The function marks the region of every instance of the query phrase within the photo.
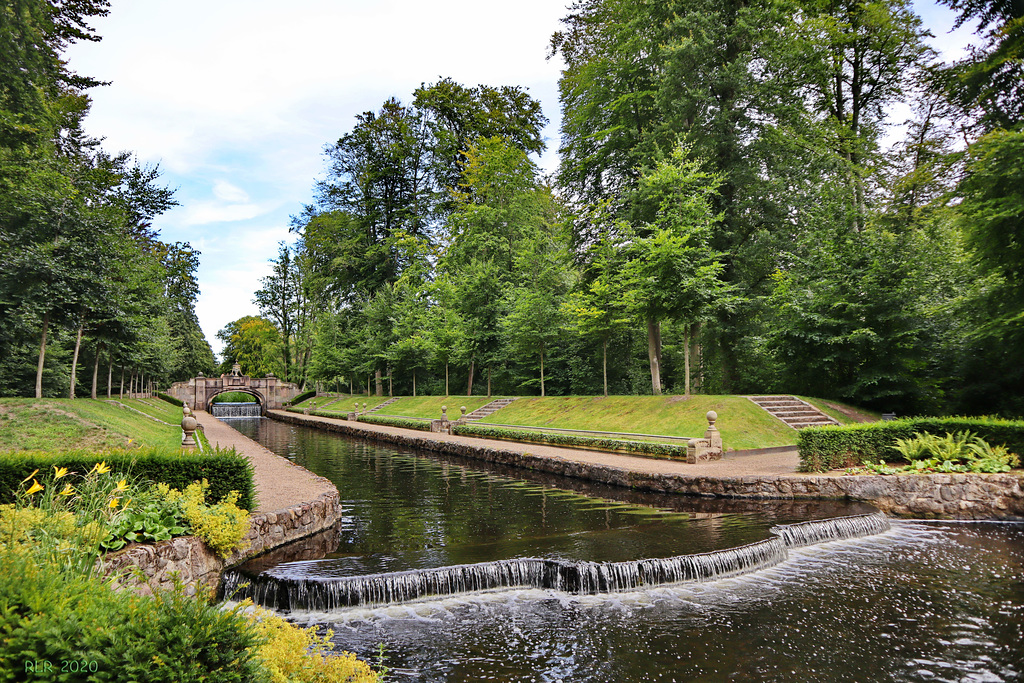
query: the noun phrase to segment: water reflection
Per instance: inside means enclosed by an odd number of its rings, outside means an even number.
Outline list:
[[[542,590],[505,590],[378,608],[355,608],[327,613],[292,613],[290,618],[334,630],[337,646],[370,659],[383,642],[392,681],[806,681],[1012,681],[1024,676],[1024,524],[899,523],[889,534],[791,551],[788,562],[737,578],[597,596],[574,596]],[[602,560],[666,556],[735,546],[765,538],[771,525],[871,511],[869,507],[833,502],[745,501],[689,498],[645,493],[376,446],[266,420],[252,420],[245,429],[264,444],[335,482],[343,493],[345,518],[336,531],[310,543],[300,561],[284,552],[252,562],[247,570],[327,576],[447,565],[527,555]]]

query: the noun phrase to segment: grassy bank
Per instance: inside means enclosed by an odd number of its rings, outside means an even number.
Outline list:
[[[683,437],[701,437],[707,428],[706,413],[712,409],[720,415],[717,424],[727,448],[736,450],[796,445],[796,432],[742,396],[717,396],[693,395],[688,399],[678,396],[617,396],[523,397],[478,423],[635,433]],[[402,397],[381,411],[390,415],[423,418],[440,418],[442,405],[447,405],[449,419],[458,419],[462,405],[469,413],[498,397],[467,396],[422,396],[418,397]],[[878,419],[879,415],[836,402],[805,398],[809,402],[844,424]],[[351,400],[345,398],[325,409],[329,412],[346,413],[351,409],[353,400],[366,401],[371,408],[388,397],[357,397]],[[333,399],[321,397],[304,402],[300,407],[315,408]]]
[[[0,450],[49,450],[123,448],[132,445],[174,448],[181,447],[181,409],[158,399],[124,399],[119,403],[98,399],[42,399],[0,398]]]

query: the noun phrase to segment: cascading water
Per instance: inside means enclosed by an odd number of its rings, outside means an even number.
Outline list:
[[[212,415],[217,418],[248,418],[261,416],[261,408],[259,403],[255,402],[221,402],[212,404]]]
[[[235,570],[224,575],[223,592],[234,599],[252,598],[255,603],[281,610],[313,610],[321,612],[360,605],[376,605],[406,602],[430,596],[446,596],[486,590],[521,588],[549,589],[574,594],[593,594],[625,591],[667,584],[708,581],[744,574],[777,565],[788,558],[787,549],[880,533],[891,529],[887,518],[880,513],[836,518],[773,527],[771,531],[778,537],[738,547],[698,554],[620,562],[593,562],[538,558],[522,558],[463,565],[345,577],[288,579],[262,575],[250,578]]]

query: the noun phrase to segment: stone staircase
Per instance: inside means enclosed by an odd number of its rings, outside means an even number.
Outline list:
[[[497,399],[466,415],[465,421],[469,422],[474,422],[484,418],[490,415],[513,402],[517,398],[504,398]]]
[[[786,424],[796,429],[812,426],[818,426],[839,425],[840,423],[813,406],[793,396],[781,395],[774,395],[770,396],[747,396],[750,400]]]
[[[367,410],[365,414],[370,414],[375,413],[379,411],[383,408],[397,401],[401,397],[392,397],[374,407]]]

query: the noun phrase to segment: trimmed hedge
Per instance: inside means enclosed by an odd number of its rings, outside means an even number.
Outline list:
[[[162,392],[156,392],[155,395],[160,399],[179,407],[184,406],[182,401]]]
[[[200,453],[151,448],[134,450],[84,451],[20,451],[0,452],[0,504],[12,503],[21,482],[38,469],[40,473],[51,472],[54,466],[65,467],[74,472],[86,473],[97,463],[104,461],[115,474],[124,477],[137,477],[183,490],[191,483],[205,478],[209,481],[208,500],[211,504],[218,502],[234,490],[239,492],[238,506],[250,511],[256,507],[256,496],[252,465],[248,459],[234,451],[217,449]]]
[[[347,413],[334,412],[323,410],[310,410],[309,415],[331,418],[336,419],[347,420]],[[301,408],[298,412],[302,412]]]
[[[300,394],[287,403],[293,406],[297,405],[310,398],[315,397],[317,392],[315,390],[311,390]]]
[[[589,437],[570,434],[544,433],[481,425],[464,424],[454,427],[453,434],[539,443],[562,446],[572,446],[584,448],[621,452],[673,459],[686,459],[687,447],[683,445],[623,440],[598,437]]]
[[[992,445],[1004,445],[1013,453],[1024,454],[1024,422],[990,418],[948,417],[907,418],[886,422],[850,425],[839,427],[811,427],[800,430],[796,436],[801,462],[800,471],[819,472],[859,466],[867,462],[876,463],[880,460],[897,463],[905,459],[893,448],[897,439],[911,439],[917,432],[941,435],[969,430]]]
[[[358,421],[373,424],[423,431],[430,431],[430,421],[370,414],[365,414],[358,417]]]

